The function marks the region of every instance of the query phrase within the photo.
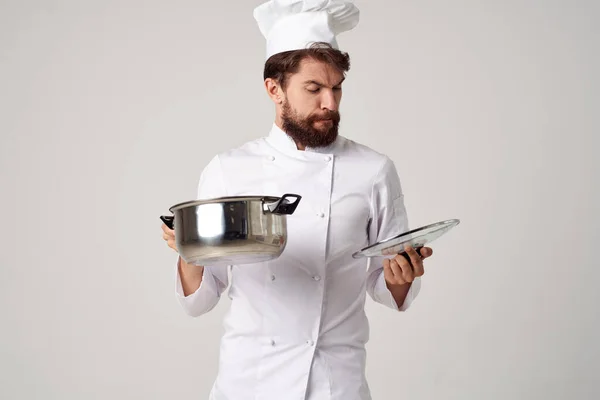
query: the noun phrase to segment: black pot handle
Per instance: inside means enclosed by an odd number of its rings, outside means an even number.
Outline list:
[[[293,214],[297,207],[301,199],[301,195],[291,194],[285,194],[276,202],[268,205],[268,212],[275,214],[289,215]],[[292,202],[288,201],[289,197],[290,198],[296,199]]]
[[[173,230],[174,228],[174,216],[160,216],[160,218],[165,224],[169,229]]]

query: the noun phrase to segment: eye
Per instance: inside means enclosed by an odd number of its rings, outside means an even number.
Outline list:
[[[319,88],[307,88],[308,91],[312,93],[317,93],[319,92]]]
[[[334,87],[333,89],[334,91],[338,91],[338,92],[342,90],[342,88],[340,87]]]

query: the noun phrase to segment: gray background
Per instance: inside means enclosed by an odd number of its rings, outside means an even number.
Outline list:
[[[198,319],[187,318],[174,298],[174,254],[162,240],[158,216],[175,203],[193,198],[201,169],[215,153],[268,133],[274,114],[261,82],[265,43],[253,19],[251,10],[261,1],[0,1],[0,209],[3,213],[0,259],[0,399],[146,399],[205,398],[215,376],[222,317],[229,304],[225,297],[214,311]],[[462,224],[434,245],[435,255],[427,263],[422,293],[408,313],[398,314],[368,301],[373,336],[369,345],[368,374],[375,399],[595,399],[600,397],[600,330],[598,262],[593,250],[598,241],[598,184],[599,78],[599,3],[594,1],[362,1],[356,1],[362,12],[360,26],[338,39],[353,58],[341,107],[343,135],[390,154],[400,172],[412,227],[448,218],[461,218]]]

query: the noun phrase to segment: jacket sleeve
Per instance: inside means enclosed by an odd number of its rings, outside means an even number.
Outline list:
[[[219,267],[204,266],[203,278],[199,287],[195,292],[185,296],[183,292],[181,280],[178,267],[179,257],[177,257],[176,268],[176,296],[184,311],[191,316],[196,317],[206,313],[213,309],[217,304],[222,294],[229,284],[228,271],[227,267],[217,266]],[[197,192],[197,199],[206,199],[226,196],[227,192],[220,163],[219,157],[215,156],[202,171],[199,181]]]
[[[404,196],[397,171],[391,159],[387,156],[373,183],[371,198],[371,214],[369,230],[369,245],[392,237],[409,230],[408,219],[404,202]],[[407,310],[420,291],[421,285],[421,278],[417,277],[412,283],[405,300],[401,306],[397,305],[386,284],[383,272],[383,261],[385,256],[369,258],[367,281],[367,291],[373,300],[397,311],[403,311]]]

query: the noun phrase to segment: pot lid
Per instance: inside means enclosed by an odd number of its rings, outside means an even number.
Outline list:
[[[449,231],[452,228],[459,224],[459,219],[451,219],[432,224],[408,231],[399,235],[379,242],[354,253],[353,258],[371,257],[380,256],[389,256],[404,253],[404,247],[407,245],[417,248],[433,241]]]

